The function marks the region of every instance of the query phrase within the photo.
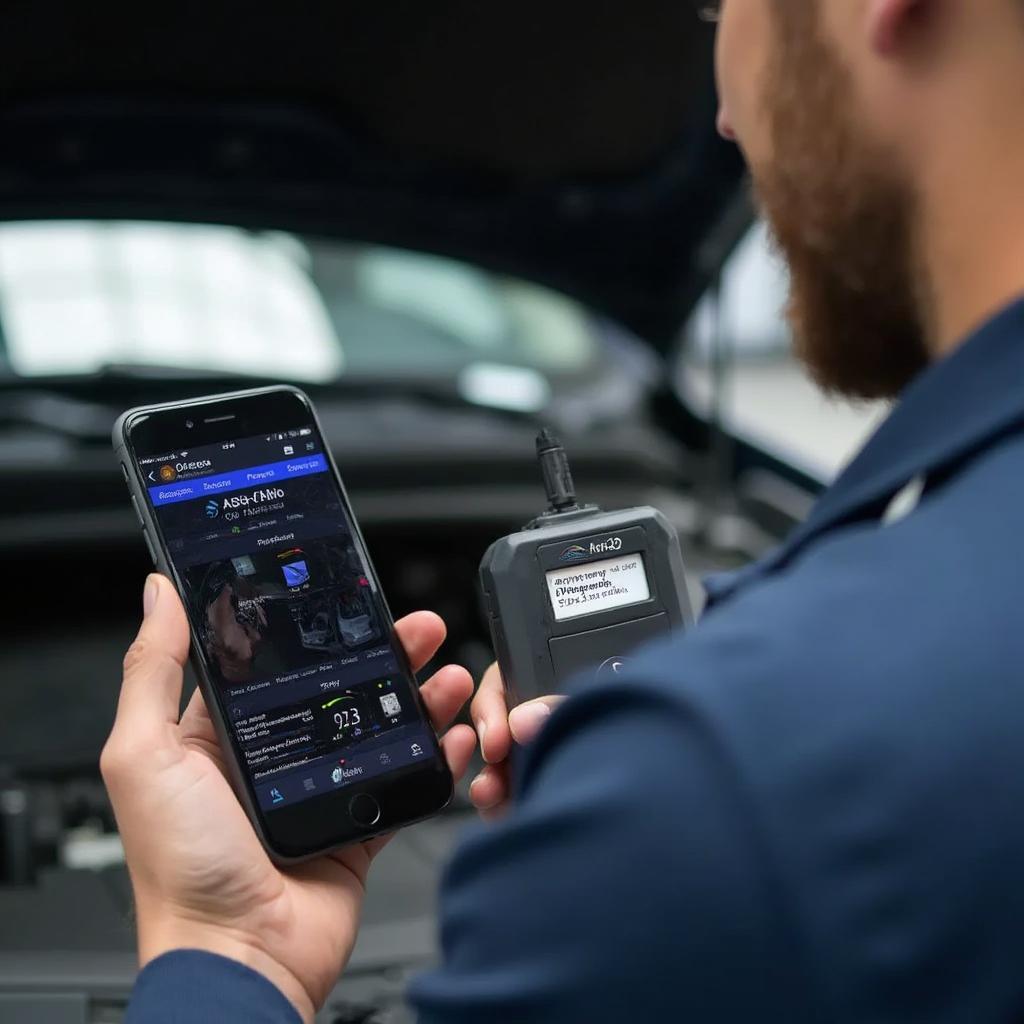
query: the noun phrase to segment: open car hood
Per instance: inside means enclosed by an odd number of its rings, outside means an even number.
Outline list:
[[[667,347],[723,257],[749,220],[739,153],[714,134],[713,32],[683,0],[522,0],[514,4],[461,0],[242,4],[215,0],[123,6],[18,0],[6,8],[0,40],[0,218],[115,217],[197,220],[322,233],[443,253],[549,285],[611,316],[659,348]]]

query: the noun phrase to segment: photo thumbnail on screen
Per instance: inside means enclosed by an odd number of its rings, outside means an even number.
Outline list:
[[[322,662],[343,659],[386,639],[376,598],[350,536],[300,541],[269,537],[257,551],[188,568],[186,582],[200,640],[221,685],[236,684]]]

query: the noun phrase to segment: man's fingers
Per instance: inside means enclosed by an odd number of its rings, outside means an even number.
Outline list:
[[[565,699],[561,696],[544,696],[517,706],[510,713],[508,719],[510,730],[517,744],[525,745],[532,741],[550,716],[553,710]]]
[[[447,732],[440,743],[455,781],[458,782],[466,772],[476,746],[476,738],[472,729],[467,725],[457,725]]]
[[[404,617],[395,623],[395,630],[414,671],[419,671],[436,653],[446,637],[446,628],[442,619],[436,614],[426,611],[418,611]]]
[[[467,670],[457,665],[448,665],[439,670],[420,688],[420,693],[428,710],[431,721],[436,731],[441,731],[449,725],[472,694],[473,687],[472,678]]]
[[[469,793],[470,798],[475,807],[481,811],[490,811],[504,803],[507,799],[509,794],[507,765],[486,765],[473,781],[470,786]]]
[[[508,713],[504,688],[499,668],[496,663],[489,667],[482,678],[471,706],[471,716],[479,737],[482,756],[486,762],[493,764],[503,761],[510,751],[512,739],[508,724]]]
[[[189,649],[189,630],[182,605],[171,583],[162,576],[153,573],[147,578],[144,594],[144,620],[136,639],[129,648],[124,660],[124,674],[113,734],[143,748],[157,746],[170,734],[170,728],[177,724],[183,683],[183,668]]]

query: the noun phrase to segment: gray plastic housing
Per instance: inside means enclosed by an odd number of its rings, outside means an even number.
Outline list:
[[[542,695],[563,692],[570,678],[586,672],[620,671],[630,653],[657,638],[684,630],[693,621],[677,532],[662,514],[649,506],[617,511],[583,510],[572,513],[545,516],[518,533],[501,538],[489,547],[480,564],[480,584],[494,648],[511,705]],[[642,554],[650,598],[633,604],[562,619],[556,616],[546,577],[549,571],[577,566],[581,569],[632,554]]]

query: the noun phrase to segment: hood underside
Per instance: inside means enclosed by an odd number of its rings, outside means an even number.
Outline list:
[[[682,0],[520,2],[504,4],[451,0],[360,3],[341,1],[264,5],[211,2],[102,7],[63,2],[8,3],[0,36],[0,218],[131,217],[206,221],[311,232],[417,248],[461,258],[552,286],[613,317],[655,345],[665,348],[750,217],[739,154],[714,133],[713,33]]]

